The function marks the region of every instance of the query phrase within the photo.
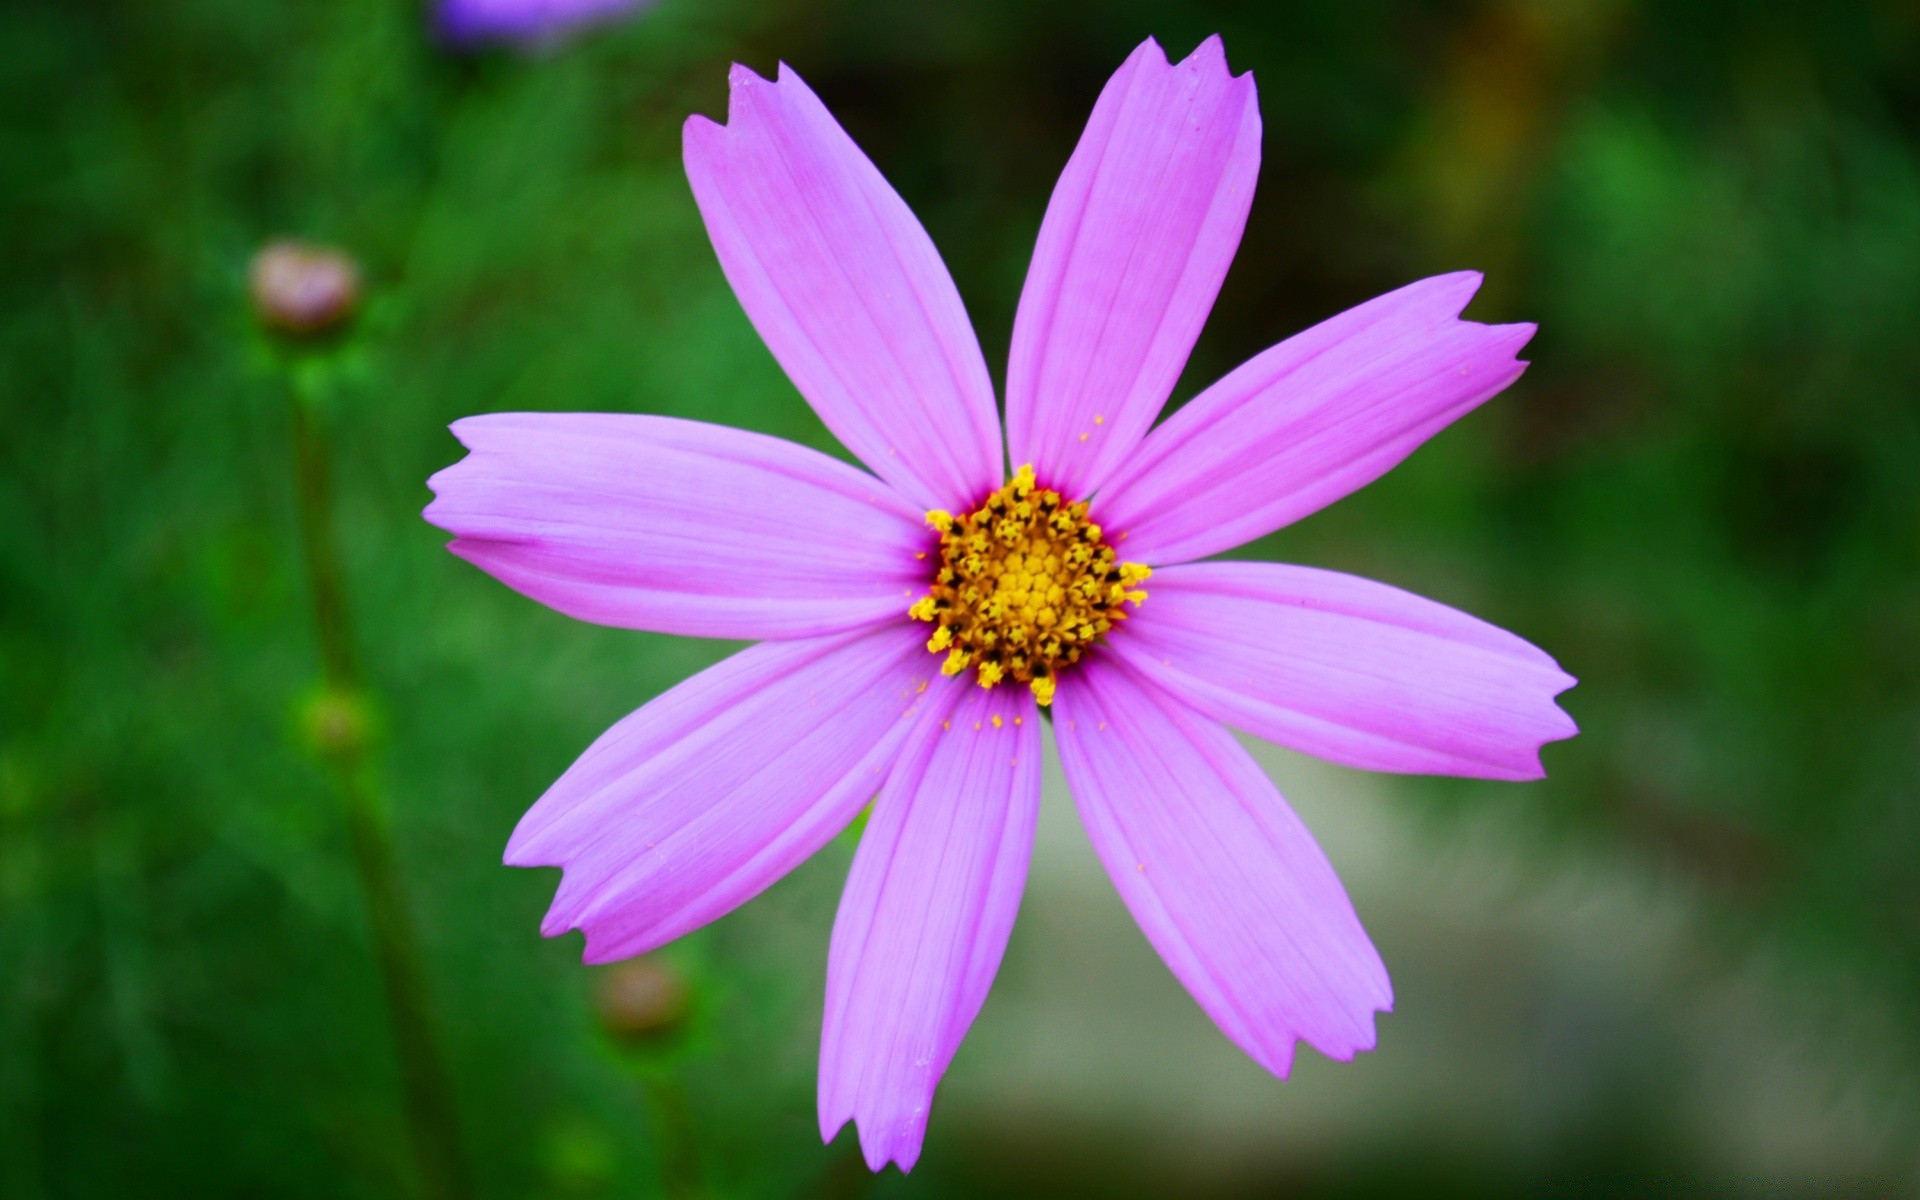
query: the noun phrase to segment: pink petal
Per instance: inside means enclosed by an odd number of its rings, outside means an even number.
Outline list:
[[[586,962],[604,962],[646,952],[723,915],[763,890],[833,837],[873,798],[896,757],[936,663],[905,623],[836,638],[755,645],[671,689],[604,733],[521,820],[506,849],[506,863],[517,866],[562,866],[566,872],[541,931],[551,937],[578,927],[586,932]]]
[[[1043,483],[1079,497],[1093,492],[1136,445],[1168,398],[1220,288],[1244,227],[1258,171],[1261,126],[1252,76],[1232,77],[1217,35],[1175,67],[1152,39],[1141,45],[1106,85],[1049,202],[1016,316],[1007,385],[1007,435],[1013,464],[1032,462]]]
[[[1547,654],[1518,637],[1458,611],[1383,584],[1335,572],[1267,563],[1221,562],[1164,568],[1153,575],[1151,597],[1111,640],[1111,649],[1144,676],[1211,717],[1296,750],[1364,769],[1512,779],[1541,779],[1540,745],[1578,732],[1552,698],[1575,683]]]
[[[1391,989],[1383,967],[1333,870],[1313,839],[1254,761],[1221,725],[1194,712],[1110,661],[1091,661],[1057,694],[1054,729],[1068,783],[1096,851],[1149,941],[1222,1031],[1271,1073],[1285,1077],[1299,1038],[1329,1057],[1344,1060],[1374,1045],[1373,1012],[1391,1009]]]
[[[819,1078],[819,1114],[823,1139],[829,1142],[849,1119],[856,1121],[866,1161],[877,1172],[890,1158],[907,1172],[918,1159],[934,1089],[985,999],[1011,932],[1031,854],[1040,787],[1039,710],[1025,689],[952,686],[953,704],[929,705],[877,802],[853,864],[833,932]]]
[[[452,429],[472,453],[428,481],[438,497],[425,511],[427,520],[457,535],[450,549],[521,592],[580,620],[679,634],[747,639],[806,637],[900,617],[924,584],[925,566],[914,558],[930,544],[919,513],[883,484],[853,467],[783,440],[714,425],[654,416],[602,414],[496,414],[457,421]]]
[[[1099,515],[1105,527],[1124,532],[1126,558],[1156,564],[1187,561],[1229,549],[1301,518],[1378,478],[1442,428],[1510,385],[1527,365],[1514,357],[1535,332],[1532,324],[1490,326],[1456,319],[1482,280],[1474,271],[1422,280],[1334,317],[1263,352],[1202,393],[1149,435],[1100,496]]]
[[[686,171],[723,270],[751,321],[803,396],[846,447],[922,509],[970,507],[1002,480],[1001,442],[991,382],[969,319],[936,249],[911,212],[802,80],[783,64],[775,83],[735,65],[726,126],[695,115],[683,128]]]
[[[591,25],[607,22],[624,14],[650,8],[655,0],[439,0],[434,17],[435,28],[449,44],[462,48],[503,41],[520,42],[532,47],[551,46],[557,39]]]

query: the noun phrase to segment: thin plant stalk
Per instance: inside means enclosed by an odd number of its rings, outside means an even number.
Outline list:
[[[654,1142],[659,1159],[662,1194],[665,1200],[697,1200],[706,1195],[694,1135],[694,1120],[684,1092],[675,1074],[669,1071],[641,1072],[641,1083],[647,1099]]]
[[[315,717],[316,740],[338,793],[357,877],[362,890],[393,1031],[409,1133],[422,1193],[431,1200],[459,1200],[471,1194],[470,1177],[461,1147],[450,1079],[430,1017],[420,955],[395,866],[385,807],[376,785],[368,751],[363,684],[355,654],[334,525],[328,445],[316,407],[296,389],[292,405],[300,531],[311,588],[316,633],[323,671],[324,693]]]

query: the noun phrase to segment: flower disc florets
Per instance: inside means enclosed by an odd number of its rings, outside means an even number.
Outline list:
[[[1137,586],[1152,573],[1146,565],[1120,562],[1082,501],[1068,502],[1056,491],[1037,487],[1031,465],[1021,467],[1012,480],[989,495],[979,509],[960,518],[939,509],[928,513],[927,522],[940,533],[939,564],[928,593],[910,607],[909,616],[936,625],[926,647],[947,656],[942,671],[953,676],[972,666],[983,689],[1010,680],[1028,684],[1040,704],[1051,704],[1060,670],[1078,661],[1115,623],[1125,619],[1124,604],[1141,604],[1148,594]]]

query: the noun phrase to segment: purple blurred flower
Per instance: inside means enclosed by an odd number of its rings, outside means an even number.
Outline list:
[[[289,239],[274,240],[256,253],[249,266],[249,288],[257,317],[265,324],[283,333],[306,336],[333,330],[351,319],[359,307],[362,289],[359,268],[351,258],[338,251]]]
[[[585,931],[591,963],[639,955],[731,911],[818,849],[874,801],[833,930],[818,1089],[823,1137],[854,1119],[870,1166],[917,1161],[933,1092],[995,976],[1024,885],[1040,791],[1041,714],[1049,708],[1060,759],[1091,840],[1135,918],[1173,971],[1230,1039],[1284,1077],[1299,1039],[1340,1060],[1374,1045],[1374,1013],[1392,1005],[1387,975],[1329,862],[1228,726],[1354,767],[1512,779],[1540,778],[1539,746],[1576,731],[1552,698],[1573,683],[1542,650],[1474,618],[1379,583],[1303,566],[1201,561],[1294,521],[1365,485],[1518,377],[1532,325],[1489,326],[1458,319],[1480,280],[1468,272],[1422,280],[1333,318],[1254,357],[1153,429],[1211,307],[1244,228],[1259,162],[1260,122],[1252,77],[1231,75],[1217,37],[1176,66],[1149,40],[1107,84],[1047,209],[1014,327],[1003,435],[985,362],[951,279],[915,217],[797,75],[733,69],[729,122],[687,121],[685,165],[720,262],[747,314],[806,400],[872,474],[779,439],[697,422],[631,414],[498,414],[454,424],[470,456],[435,476],[427,519],[457,535],[450,549],[524,593],[580,619],[691,636],[764,640],[641,707],[602,736],[531,809],[512,836],[505,861],[566,869],[542,932]]]
[[[606,22],[651,6],[658,0],[439,0],[435,20],[440,35],[450,44],[464,46],[495,42],[544,43],[592,24]]]

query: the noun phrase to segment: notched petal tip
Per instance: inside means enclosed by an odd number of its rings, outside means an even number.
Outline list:
[[[581,952],[581,963],[590,966],[599,966],[635,957],[648,952],[657,947],[653,945],[643,945],[638,948],[617,944],[609,945],[605,938],[597,941],[590,931],[586,931],[586,939]]]
[[[1548,774],[1544,766],[1543,753],[1545,746],[1570,739],[1578,735],[1580,731],[1577,724],[1556,698],[1577,685],[1577,678],[1563,673],[1561,678],[1547,694],[1549,701],[1548,707],[1554,719],[1552,728],[1545,732],[1538,745],[1533,748],[1532,773],[1515,777],[1519,781],[1537,781],[1547,778]]]
[[[422,509],[423,516],[430,523],[438,525],[433,515],[435,507],[442,505],[446,489],[453,484],[452,474],[467,460],[463,455],[462,459],[430,475],[426,481],[426,485],[435,499]]]
[[[1132,51],[1117,72],[1124,71],[1138,63],[1157,59],[1161,66],[1169,66],[1169,59],[1163,47],[1156,37],[1150,35]]]
[[[502,865],[515,868],[525,868],[529,869],[561,866],[561,864],[519,845],[514,839],[510,839],[502,854]]]
[[[495,574],[503,556],[510,555],[515,548],[537,545],[537,539],[518,537],[482,537],[462,534],[455,526],[458,518],[435,514],[428,517],[429,523],[456,535],[444,547],[449,553],[489,574]],[[429,510],[439,506],[441,502],[436,500]]]
[[[801,76],[785,60],[777,61],[774,73],[766,77],[744,63],[734,62],[729,69],[729,128],[736,117],[746,115],[736,110],[734,105],[743,99],[750,102],[755,98],[753,93],[764,88],[778,90],[785,88],[795,88],[810,92]]]
[[[510,441],[513,436],[541,423],[558,419],[563,420],[575,415],[549,412],[504,411],[469,415],[450,422],[448,429],[461,444],[470,450],[481,449],[483,441],[493,437],[496,448],[504,441]]]
[[[1347,1041],[1319,1044],[1305,1036],[1297,1036],[1287,1045],[1284,1057],[1271,1061],[1259,1056],[1254,1056],[1261,1066],[1283,1081],[1289,1077],[1291,1066],[1298,1062],[1300,1048],[1304,1045],[1331,1062],[1350,1063],[1360,1055],[1374,1051],[1378,1046],[1378,1017],[1392,1012],[1393,1006],[1390,984],[1385,980],[1384,971],[1379,982],[1386,994],[1370,1000],[1371,1008],[1359,1017],[1359,1024]]]
[[[1189,71],[1198,74],[1212,74],[1224,77],[1238,87],[1251,89],[1253,82],[1253,72],[1249,69],[1236,75],[1232,72],[1222,35],[1216,32],[1200,42],[1188,56],[1172,67],[1176,70]]]
[[[746,64],[734,61],[729,68],[728,78],[730,94],[757,85],[771,82]],[[783,72],[786,64],[780,63],[780,68]]]
[[[1469,299],[1484,285],[1484,272],[1477,269],[1468,268],[1433,276],[1426,282],[1446,285],[1463,289],[1465,297]]]
[[[458,532],[434,517],[436,509],[443,511],[450,498],[449,493],[455,490],[475,468],[479,449],[475,443],[477,433],[468,423],[470,418],[450,426],[465,451],[460,458],[430,475],[426,481],[426,485],[435,498],[423,511],[423,516],[431,523],[453,532]]]
[[[894,1123],[864,1124],[851,1106],[830,1110],[822,1109],[819,1118],[819,1129],[823,1145],[831,1146],[850,1124],[854,1127],[863,1159],[870,1171],[877,1174],[890,1162],[895,1163],[903,1174],[910,1173],[920,1157],[924,1136],[924,1127],[918,1134],[892,1127]]]
[[[778,86],[744,63],[735,62],[729,67],[728,80],[729,90],[727,111],[724,119],[718,121],[699,113],[691,114],[683,123],[683,151],[690,152],[700,143],[722,138],[747,115],[745,105],[752,103],[751,91],[760,86]],[[787,66],[781,62],[779,74],[782,81],[786,76]]]
[[[1251,69],[1235,76],[1231,70],[1222,35],[1215,33],[1202,40],[1186,57],[1176,62],[1171,59],[1157,38],[1150,36],[1139,45],[1119,70],[1124,71],[1131,67],[1150,64],[1166,70],[1193,73],[1213,73],[1225,76],[1237,83],[1242,81],[1251,82],[1252,74]]]
[[[1528,783],[1543,781],[1550,776],[1544,764],[1544,747],[1577,736],[1579,730],[1570,717],[1556,705],[1551,710],[1559,718],[1552,731],[1544,735],[1538,743],[1518,756],[1518,765],[1507,771],[1487,770],[1480,777],[1503,782]]]
[[[1378,1017],[1392,1012],[1394,1001],[1383,965],[1377,983],[1383,993],[1365,1002],[1371,1007],[1357,1015],[1357,1023],[1347,1040],[1318,1042],[1303,1035],[1295,1037],[1287,1046],[1285,1055],[1277,1061],[1269,1061],[1255,1056],[1260,1065],[1282,1080],[1289,1078],[1291,1066],[1298,1062],[1301,1047],[1305,1046],[1330,1062],[1350,1063],[1360,1055],[1377,1050],[1379,1040]]]
[[[1508,352],[1515,355],[1530,342],[1538,330],[1537,322],[1512,322],[1494,323],[1477,321],[1464,317],[1464,311],[1484,285],[1484,274],[1477,270],[1463,270],[1429,278],[1410,286],[1432,288],[1437,311],[1445,311],[1455,322],[1473,327],[1502,340]],[[1524,368],[1528,363],[1520,360],[1517,364]]]
[[[855,1123],[859,1131],[863,1157],[870,1171],[877,1173],[882,1172],[891,1160],[903,1174],[909,1174],[917,1163],[921,1151],[923,1131],[917,1135],[909,1130],[883,1130],[870,1135],[855,1117]]]
[[[1330,1061],[1345,1063],[1351,1062],[1361,1054],[1373,1051],[1377,1045],[1377,1030],[1370,1018],[1365,1033],[1350,1045],[1331,1048],[1321,1054]]]
[[[561,936],[578,927],[572,917],[571,912],[563,908],[560,896],[558,895],[541,921],[539,928],[541,935],[548,938]]]
[[[585,965],[599,966],[632,958],[653,951],[673,938],[638,938],[615,936],[581,911],[580,904],[567,892],[563,868],[563,880],[547,913],[542,920],[539,933],[546,938],[558,938],[579,930],[583,937],[579,960]],[[536,864],[560,866],[559,862]]]
[[[689,115],[683,123],[683,155],[690,157],[725,136],[726,126],[703,114],[695,113]]]
[[[851,1119],[851,1112],[837,1109],[831,1112],[822,1106],[818,1111],[818,1126],[823,1145],[830,1146],[844,1129]]]
[[[537,805],[524,814],[510,835],[503,852],[502,863],[507,866],[521,868],[558,867],[564,865],[551,850],[539,848],[536,843],[540,830],[530,824],[529,819],[537,809]]]
[[[1462,320],[1461,314],[1483,286],[1484,272],[1467,269],[1427,277],[1406,285],[1393,295],[1404,297],[1415,310],[1428,314],[1428,319],[1440,326],[1454,320]]]
[[[1231,77],[1231,70],[1228,63],[1222,36],[1216,32],[1203,40],[1178,66],[1204,70],[1214,69]]]

